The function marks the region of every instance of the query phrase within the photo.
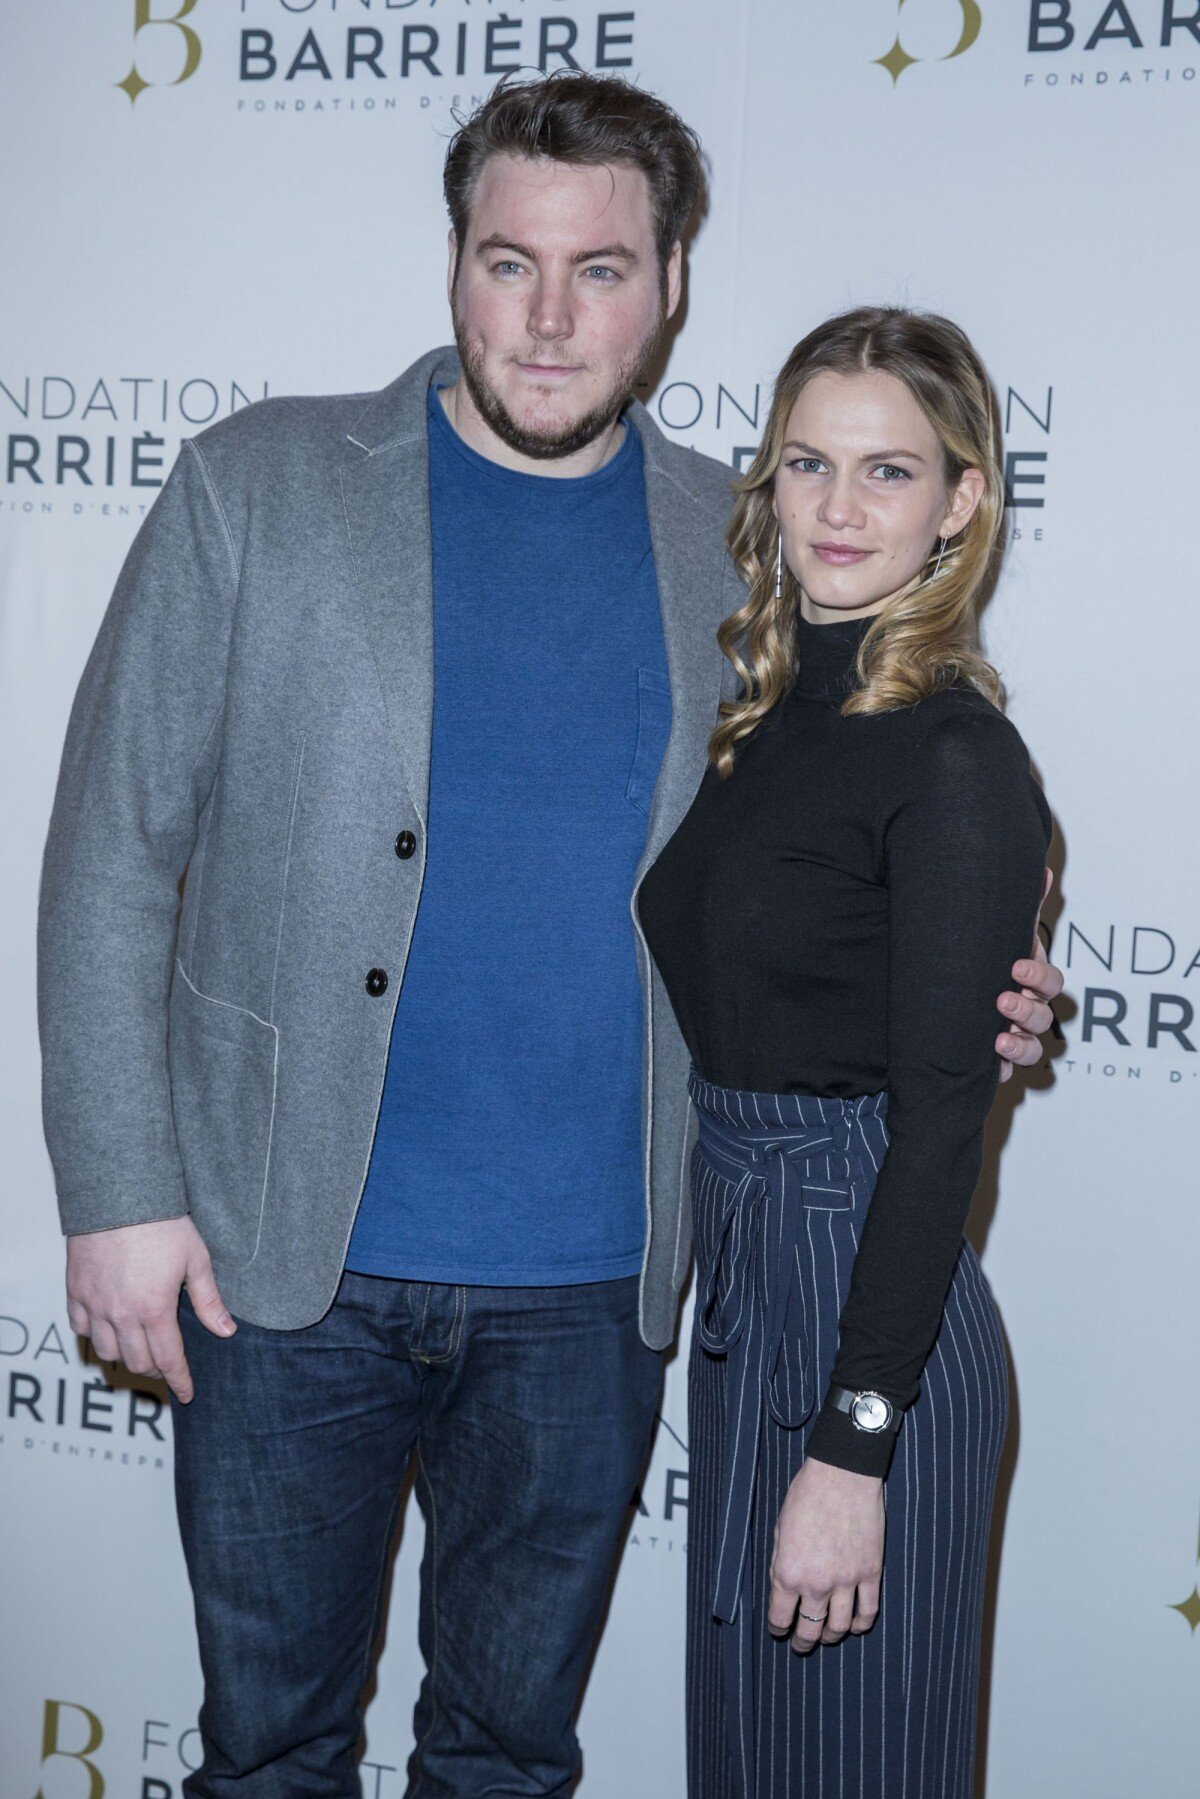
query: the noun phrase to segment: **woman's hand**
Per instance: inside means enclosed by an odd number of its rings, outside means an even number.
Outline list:
[[[810,1457],[792,1481],[775,1528],[768,1623],[773,1635],[791,1635],[791,1649],[804,1655],[818,1644],[834,1644],[850,1632],[861,1634],[871,1627],[878,1612],[885,1528],[882,1478],[849,1472]]]

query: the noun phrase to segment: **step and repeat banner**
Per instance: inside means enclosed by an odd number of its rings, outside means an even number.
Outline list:
[[[266,395],[378,388],[448,332],[441,164],[452,121],[510,67],[619,69],[669,99],[701,133],[711,164],[710,200],[691,249],[685,317],[649,406],[670,437],[743,467],[759,438],[774,369],[814,321],[858,302],[903,302],[948,313],[972,334],[996,381],[1006,433],[1011,547],[985,630],[1060,825],[1048,922],[1070,985],[1060,1038],[1044,1067],[1001,1091],[973,1227],[1007,1327],[1016,1396],[994,1541],[981,1770],[991,1799],[1191,1799],[1200,1789],[1196,1694],[1200,1618],[1196,1179],[1200,969],[1194,685],[1200,658],[1200,582],[1194,529],[1200,6],[1174,0],[368,0],[12,0],[5,6],[0,378],[0,674],[3,1242],[0,1276],[0,1476],[3,1480],[0,1789],[5,1799],[171,1799],[198,1755],[199,1676],[172,1505],[170,1428],[162,1390],[90,1361],[68,1328],[50,1174],[40,1132],[33,951],[38,869],[70,700],[124,553],[186,435]],[[654,1456],[637,1503],[581,1720],[588,1799],[682,1799],[683,1578],[689,1527],[683,1354],[670,1364]],[[363,1779],[367,1799],[401,1799],[419,1665],[414,1626],[421,1520],[410,1505],[396,1563],[382,1659],[369,1709]]]

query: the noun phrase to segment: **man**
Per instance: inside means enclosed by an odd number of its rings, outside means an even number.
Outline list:
[[[408,1791],[426,1796],[566,1793],[579,1766],[572,1721],[620,1533],[645,1452],[690,1244],[681,1177],[688,1129],[684,1050],[629,908],[637,879],[678,823],[699,782],[723,679],[715,626],[741,602],[723,542],[729,470],[666,442],[630,396],[680,298],[681,237],[701,180],[696,139],[666,106],[620,81],[573,74],[497,90],[451,143],[446,166],[454,352],[434,351],[378,395],[263,402],[191,441],[137,538],[85,672],[72,716],[43,871],[40,941],[46,1125],[68,1240],[69,1317],[103,1357],[165,1376],[175,1396],[177,1496],[205,1671],[204,1766],[184,1784],[191,1795],[353,1794],[360,1707],[401,1481],[414,1452],[427,1531],[419,1630],[426,1663]],[[1058,973],[1019,963],[1001,1053],[1034,1061]]]

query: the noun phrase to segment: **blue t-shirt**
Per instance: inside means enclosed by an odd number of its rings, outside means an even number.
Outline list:
[[[642,1006],[629,904],[653,787],[669,731],[670,701],[639,438],[630,425],[610,462],[589,476],[563,479],[511,471],[481,457],[459,438],[431,390],[428,419],[434,613],[434,699],[427,860],[422,896],[394,1025],[373,1154],[346,1265],[358,1272],[441,1282],[508,1286],[568,1284],[627,1276],[640,1268],[645,1227],[640,1115]]]

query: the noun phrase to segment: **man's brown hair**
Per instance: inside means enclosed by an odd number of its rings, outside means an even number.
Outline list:
[[[627,163],[642,169],[648,179],[660,261],[664,270],[674,244],[680,239],[700,192],[703,177],[699,138],[667,104],[619,76],[598,76],[585,71],[559,70],[542,78],[500,82],[474,114],[462,121],[449,146],[444,165],[444,195],[461,256],[465,243],[472,197],[484,164],[495,154],[548,159],[581,166]]]

